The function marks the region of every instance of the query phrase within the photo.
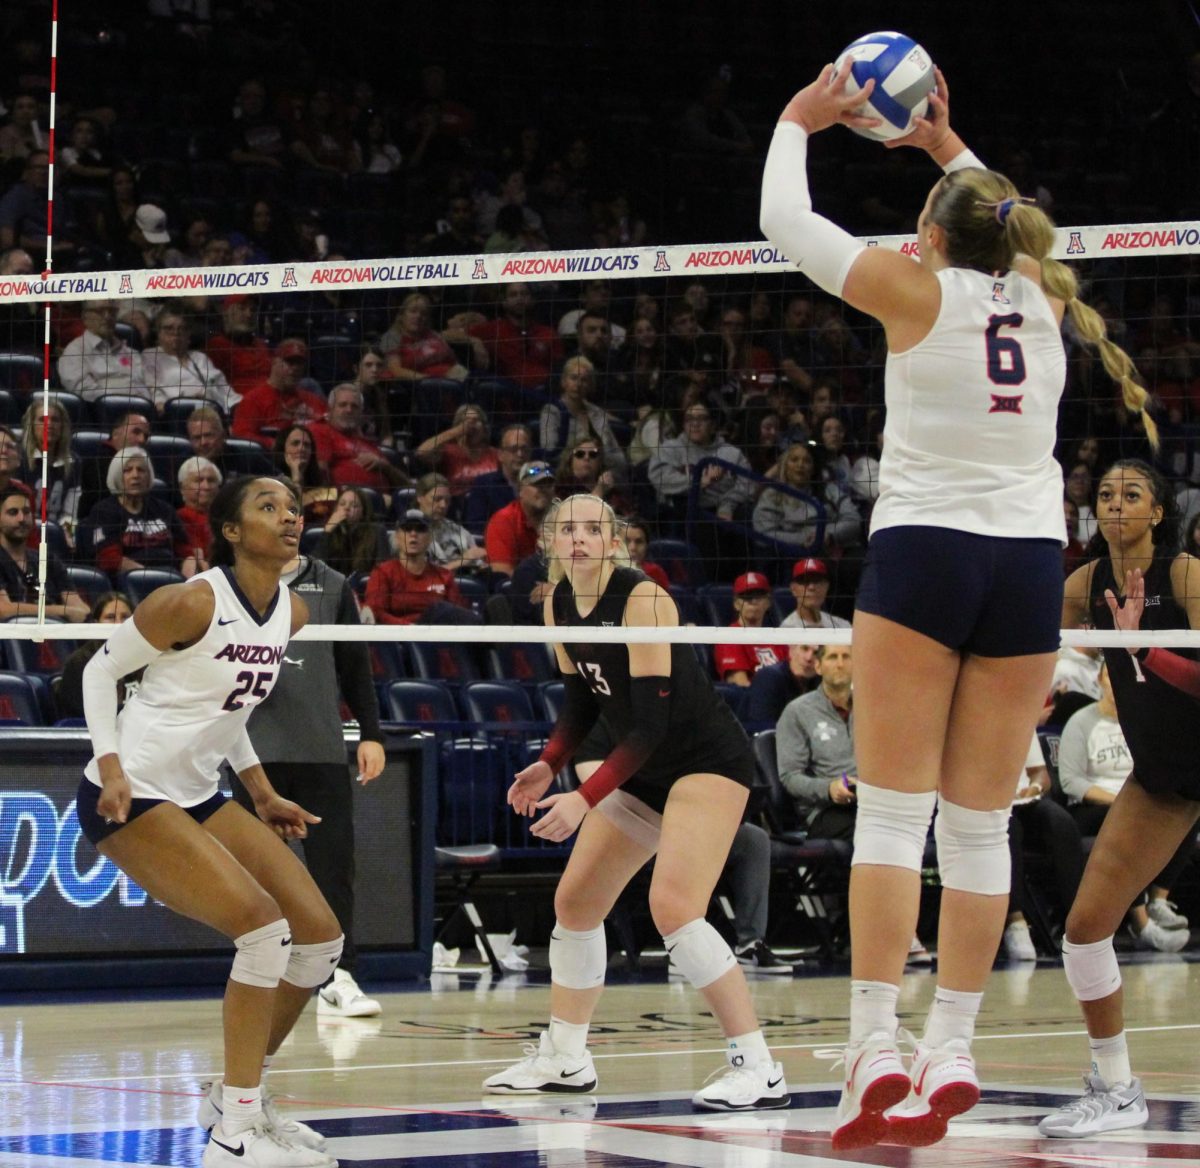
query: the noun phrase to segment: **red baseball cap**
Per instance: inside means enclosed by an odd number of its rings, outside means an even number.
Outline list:
[[[798,560],[793,568],[792,579],[796,580],[808,576],[819,576],[827,579],[829,575],[826,564],[823,560],[811,557]]]
[[[307,360],[309,355],[308,345],[303,341],[295,338],[290,338],[282,341],[277,345],[274,351],[274,356],[279,359],[300,358]]]
[[[223,307],[227,307],[238,304],[252,302],[254,298],[250,294],[244,293],[235,293],[226,296],[222,302]]]
[[[752,571],[740,575],[733,584],[733,593],[736,597],[751,592],[770,593],[770,584],[766,576],[758,572]]]

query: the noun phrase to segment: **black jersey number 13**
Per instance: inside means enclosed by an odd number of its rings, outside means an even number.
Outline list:
[[[603,676],[598,663],[580,661],[577,666],[583,673],[585,679],[592,690],[607,696],[611,696],[611,689],[607,681]]]

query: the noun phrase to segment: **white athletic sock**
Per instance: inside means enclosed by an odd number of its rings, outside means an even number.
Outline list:
[[[770,1052],[760,1028],[747,1034],[727,1037],[727,1057],[732,1065],[737,1065],[734,1061],[738,1056],[742,1056],[742,1065],[749,1067],[772,1061]]]
[[[250,1128],[258,1118],[262,1111],[262,1102],[261,1087],[249,1088],[230,1087],[222,1085],[222,1113],[221,1126],[226,1135],[233,1136]]]
[[[556,1052],[578,1058],[582,1057],[586,1051],[589,1024],[573,1024],[551,1016],[549,1028],[550,1041]]]
[[[870,1035],[881,1032],[891,1035],[896,1034],[897,1024],[896,1007],[899,990],[897,985],[877,981],[851,980],[850,1026],[850,1045],[856,1045],[865,1041]]]
[[[1097,1039],[1088,1037],[1092,1060],[1092,1071],[1103,1079],[1108,1086],[1124,1085],[1133,1081],[1125,1031],[1121,1032],[1115,1036]]]
[[[941,1047],[950,1039],[959,1039],[969,1043],[973,1038],[976,1018],[982,1002],[983,992],[954,991],[937,986],[921,1042],[926,1048]]]

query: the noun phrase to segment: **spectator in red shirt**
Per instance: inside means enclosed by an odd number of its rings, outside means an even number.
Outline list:
[[[631,565],[641,571],[664,590],[669,592],[670,582],[666,573],[661,566],[647,559],[649,537],[649,530],[644,520],[634,515],[624,521],[623,534]]]
[[[409,381],[432,377],[465,380],[469,372],[461,362],[450,342],[470,344],[475,365],[486,369],[487,353],[484,344],[460,328],[449,328],[438,333],[431,325],[431,305],[428,295],[414,291],[403,299],[396,317],[388,331],[380,339],[380,347],[386,355],[388,377],[398,380]]]
[[[502,286],[500,293],[499,314],[496,318],[470,327],[470,335],[482,341],[487,351],[490,367],[497,375],[512,379],[524,388],[538,388],[550,382],[552,369],[561,357],[562,343],[555,330],[533,319],[534,300],[528,284],[514,283]]]
[[[326,413],[326,402],[320,395],[300,387],[308,362],[308,345],[300,338],[288,338],[281,341],[276,347],[269,374],[265,381],[247,390],[234,410],[231,432],[234,437],[253,440],[265,447],[271,447],[277,433],[293,422],[306,423],[323,418]]]
[[[256,333],[257,309],[255,299],[243,292],[226,297],[222,303],[222,331],[210,338],[204,348],[209,358],[221,371],[235,391],[240,394],[263,382],[270,374],[272,359],[268,342]]]
[[[436,434],[419,445],[415,452],[416,457],[448,479],[453,497],[458,498],[465,495],[476,479],[500,469],[499,452],[490,442],[490,433],[487,415],[479,406],[464,403],[455,410],[451,427]]]
[[[353,383],[341,383],[329,394],[327,418],[310,423],[308,428],[314,440],[318,462],[333,484],[366,486],[386,494],[394,488],[409,484],[408,476],[385,456],[379,444],[366,436],[363,428],[364,402],[362,392]]]
[[[367,623],[401,624],[422,623],[449,624],[479,624],[481,618],[468,608],[450,571],[433,565],[427,555],[431,537],[428,520],[422,511],[413,508],[405,513],[398,526],[396,534],[398,549],[396,558],[380,564],[372,571],[367,583],[363,616]]]
[[[176,513],[185,530],[199,572],[210,568],[209,553],[213,536],[207,513],[223,479],[220,469],[209,460],[198,456],[193,456],[183,461],[178,472],[178,483],[184,505],[176,509]]]
[[[748,687],[755,672],[764,667],[788,660],[788,646],[766,644],[760,645],[734,644],[716,646],[714,652],[714,666],[719,679],[739,686]],[[736,579],[733,586],[733,604],[736,617],[729,627],[750,628],[763,628],[771,600],[770,581],[761,573],[752,571],[743,574]]]
[[[517,498],[494,514],[488,522],[485,532],[485,545],[490,566],[494,572],[511,577],[516,565],[537,550],[541,524],[554,498],[554,473],[548,462],[534,461],[523,464],[518,476],[519,486]]]

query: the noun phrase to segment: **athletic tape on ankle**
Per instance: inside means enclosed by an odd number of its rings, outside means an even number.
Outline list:
[[[312,989],[324,984],[336,968],[343,949],[344,937],[340,936],[334,940],[315,944],[294,944],[283,979],[293,986]]]
[[[671,961],[695,988],[700,989],[714,982],[737,965],[733,952],[721,935],[706,920],[698,919],[663,937]]]
[[[938,858],[938,868],[943,888],[985,895],[1007,895],[1011,885],[1011,857],[1008,845],[1008,825],[1010,810],[984,811],[969,809],[940,798],[934,827]]]
[[[230,975],[232,981],[261,988],[275,988],[287,969],[292,949],[290,927],[283,918],[240,936],[234,940],[236,952]]]
[[[596,988],[604,983],[607,961],[607,951],[603,925],[589,931],[573,931],[556,923],[552,931],[549,946],[549,963],[553,982],[568,989],[585,990]]]
[[[856,819],[852,865],[869,864],[904,868],[919,872],[922,867],[926,838],[936,802],[936,792],[908,793],[866,784],[860,781],[856,787],[858,807]]]
[[[1112,935],[1098,942],[1078,945],[1064,939],[1062,947],[1065,975],[1070,986],[1078,1001],[1094,1001],[1110,996],[1120,988],[1122,980],[1114,949]]]

